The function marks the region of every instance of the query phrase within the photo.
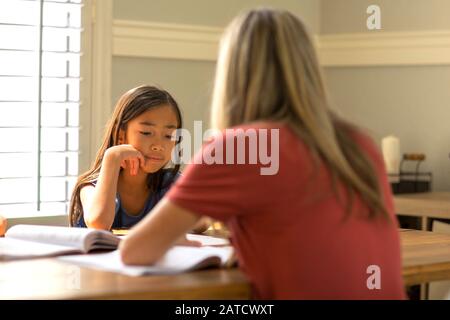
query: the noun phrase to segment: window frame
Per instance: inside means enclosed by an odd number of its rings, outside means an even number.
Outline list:
[[[102,139],[104,127],[112,111],[111,101],[112,65],[112,44],[113,36],[112,32],[113,18],[113,0],[84,0],[82,8],[82,26],[80,68],[80,85],[79,148],[78,164],[79,174],[87,170],[94,158]],[[42,211],[37,211],[31,213],[16,214],[9,216],[7,211],[0,213],[8,219],[8,227],[18,224],[41,224],[68,225],[68,217],[67,213],[50,214]]]

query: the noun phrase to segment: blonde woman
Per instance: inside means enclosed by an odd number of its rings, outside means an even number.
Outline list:
[[[204,215],[223,221],[230,228],[240,267],[252,283],[254,298],[266,299],[404,299],[399,240],[391,193],[380,153],[372,141],[357,128],[336,116],[330,110],[316,54],[309,36],[301,20],[290,12],[267,9],[257,9],[238,15],[228,27],[222,38],[217,66],[211,118],[214,127],[222,131],[195,156],[194,164],[187,167],[184,173],[150,215],[137,225],[120,247],[122,259],[127,264],[151,264],[161,257],[177,238],[189,229]],[[240,148],[226,149],[223,145],[239,141],[243,134],[248,138],[244,147],[249,160],[254,147],[268,147],[271,153],[277,153],[278,167],[272,174],[261,174],[266,165],[265,161],[238,163],[224,160],[236,160]],[[223,158],[213,163],[201,161],[212,156],[219,157],[223,150]],[[261,137],[271,131],[270,139]]]

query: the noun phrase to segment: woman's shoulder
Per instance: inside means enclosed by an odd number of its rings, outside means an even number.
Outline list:
[[[280,121],[274,121],[263,120],[245,123],[230,127],[216,132],[210,139],[206,144],[214,148],[218,147],[218,144],[228,143],[230,141],[238,139],[244,137],[254,138],[259,137],[269,137],[269,139],[280,137],[287,137],[291,133],[289,125],[287,123]],[[218,135],[219,139],[216,139]],[[207,149],[206,152],[210,152]]]
[[[381,150],[379,146],[376,142],[372,134],[368,131],[362,128],[352,125],[351,125],[346,128],[349,132],[352,138],[362,151],[378,165],[382,165],[384,164],[382,155]]]
[[[362,148],[367,152],[378,155],[380,154],[380,149],[379,147],[370,133],[360,128],[355,128],[352,134],[355,140],[360,146]]]
[[[234,130],[241,129],[245,130],[252,129],[258,130],[259,129],[288,129],[288,126],[286,122],[280,121],[260,120],[255,121],[249,122],[234,126],[228,129]]]

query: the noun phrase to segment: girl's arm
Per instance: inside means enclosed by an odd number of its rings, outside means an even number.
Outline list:
[[[127,237],[120,242],[119,248],[122,260],[125,264],[140,265],[147,265],[155,263],[171,246],[175,244],[180,237],[183,237],[186,232],[192,229],[195,224],[199,221],[200,215],[195,214],[174,204],[164,197],[147,216],[131,230]]]
[[[115,215],[115,203],[119,172],[123,161],[128,161],[130,165],[131,174],[137,174],[140,163],[145,161],[141,153],[129,145],[117,145],[106,150],[97,182],[95,187],[91,185],[83,187],[80,192],[81,201],[84,213],[84,219],[87,226],[91,228],[109,230],[113,223]]]

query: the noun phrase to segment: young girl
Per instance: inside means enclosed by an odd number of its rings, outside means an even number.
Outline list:
[[[88,171],[80,176],[72,194],[70,210],[70,226],[87,227],[108,230],[112,228],[129,228],[142,219],[164,195],[172,184],[178,177],[179,165],[170,168],[165,168],[171,158],[171,154],[176,142],[174,138],[175,130],[182,127],[182,120],[180,110],[175,100],[168,92],[152,86],[145,85],[129,90],[119,99],[104,138],[93,165]]]
[[[238,16],[230,25],[222,38],[215,82],[212,111],[212,123],[218,129],[233,128],[224,131],[203,148],[166,196],[140,224],[136,226],[120,246],[122,260],[128,264],[151,264],[161,257],[180,235],[193,226],[202,214],[224,221],[230,229],[240,266],[252,284],[255,298],[270,299],[401,299],[405,297],[403,287],[399,238],[391,193],[380,152],[371,140],[356,127],[346,122],[331,112],[313,45],[301,21],[290,12],[265,9],[257,9]],[[210,164],[201,161],[227,144],[238,140],[238,131],[259,133],[259,147],[268,141],[272,156],[278,156],[278,170],[272,175],[262,175],[263,164],[229,164],[236,154],[223,154],[224,159]],[[268,131],[279,133],[269,140],[260,138]],[[245,152],[252,152],[254,146],[249,138]]]

